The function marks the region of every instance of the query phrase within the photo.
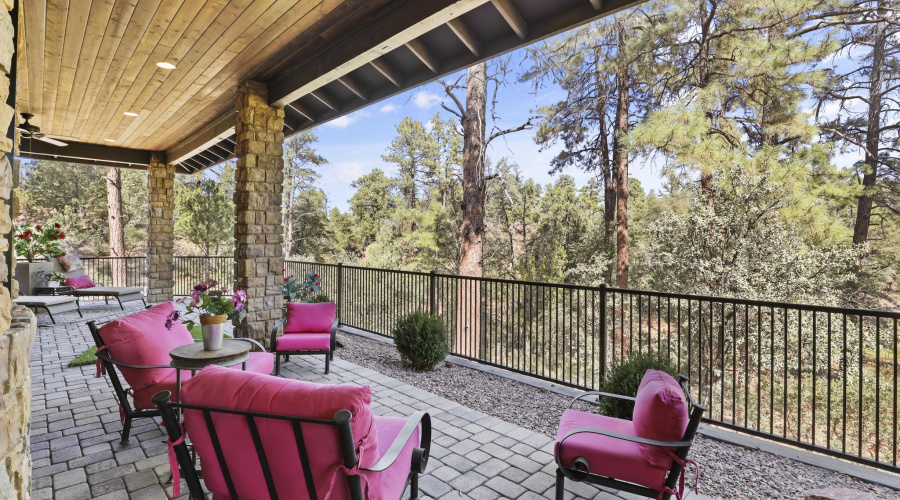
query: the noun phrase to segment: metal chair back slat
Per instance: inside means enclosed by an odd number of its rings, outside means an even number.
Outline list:
[[[210,410],[203,410],[203,413],[214,449],[220,470],[221,470],[231,497],[238,498],[228,466],[218,436],[211,414]]]
[[[272,477],[270,469],[263,445],[259,433],[255,419],[252,415],[245,415],[246,420],[250,431],[266,483],[270,496],[270,500],[277,500],[278,498],[273,477]]]
[[[301,464],[309,497],[310,500],[317,500],[317,497],[307,450],[303,433],[301,422],[293,421],[293,429],[298,450],[299,457]]]

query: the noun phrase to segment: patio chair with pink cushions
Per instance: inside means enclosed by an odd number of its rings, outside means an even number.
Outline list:
[[[120,415],[123,426],[121,444],[128,444],[132,420],[138,418],[158,416],[158,412],[151,399],[157,392],[165,390],[176,392],[176,370],[170,366],[171,360],[169,353],[174,348],[195,342],[186,327],[178,321],[173,322],[171,329],[167,329],[166,322],[175,307],[173,303],[167,302],[149,308],[140,312],[111,321],[98,328],[94,321],[87,322],[97,348],[97,378],[104,374],[109,374],[120,408]],[[267,374],[272,372],[274,363],[272,354],[266,353],[262,345],[250,339],[234,339],[253,343],[262,352],[252,352],[245,364],[247,371]],[[181,373],[182,382],[190,379],[191,373],[187,371]],[[114,368],[118,369],[130,388],[125,387]],[[235,369],[240,370],[243,365],[235,365]]]
[[[324,302],[322,303],[287,303],[286,318],[282,319],[271,331],[271,351],[276,355],[275,366],[275,375],[280,376],[280,369],[281,355],[287,361],[290,355],[325,355],[325,375],[330,372],[330,362],[333,358],[339,321],[336,317],[336,307],[334,302]],[[284,333],[280,338],[277,333],[283,325]]]
[[[160,392],[153,397],[169,435],[170,459],[174,485],[179,483],[178,471],[183,474],[193,500],[206,498],[185,439],[189,439],[200,460],[202,476],[214,500],[249,499],[399,500],[408,489],[410,499],[418,499],[418,475],[425,470],[430,451],[431,425],[428,413],[418,412],[407,418],[372,416],[371,389],[367,386],[319,384],[236,371],[210,365],[183,386],[181,403],[170,402],[171,392]],[[174,410],[183,409],[184,421],[180,426]]]
[[[632,401],[634,405],[632,421],[573,410],[568,408],[561,418],[555,446],[555,457],[557,466],[556,500],[564,499],[564,482],[566,478],[612,488],[659,500],[669,500],[673,494],[680,499],[684,489],[684,470],[687,464],[695,464],[686,458],[706,407],[695,403],[688,391],[686,377],[679,375],[678,382],[665,372],[649,370],[645,373],[635,398],[599,392],[590,392],[576,398],[573,402],[588,397],[608,397]]]

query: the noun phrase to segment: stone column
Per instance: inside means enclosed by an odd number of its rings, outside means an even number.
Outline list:
[[[174,292],[174,165],[167,165],[163,153],[154,153],[148,168],[148,198],[149,204],[147,256],[148,262],[148,303],[158,303],[173,300]]]
[[[248,296],[247,317],[235,325],[236,336],[265,339],[271,328],[281,317],[281,270],[283,266],[282,239],[283,139],[284,110],[268,106],[266,84],[249,80],[239,86],[236,99],[237,113],[235,154],[237,158],[236,183],[234,198],[236,215],[235,226],[235,289],[245,290]]]

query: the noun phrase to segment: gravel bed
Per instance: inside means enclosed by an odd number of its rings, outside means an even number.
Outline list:
[[[339,336],[344,347],[337,350],[337,356],[482,412],[554,438],[560,416],[570,401],[569,397],[488,373],[445,362],[432,372],[416,372],[408,369],[401,364],[398,353],[393,345],[359,336],[345,333]],[[827,487],[845,487],[869,492],[879,499],[900,499],[900,492],[884,487],[865,483],[848,475],[822,469],[758,450],[754,450],[698,436],[690,455],[700,466],[701,480],[698,492],[712,497],[751,499],[798,499],[805,490]],[[687,483],[693,484],[692,477]]]

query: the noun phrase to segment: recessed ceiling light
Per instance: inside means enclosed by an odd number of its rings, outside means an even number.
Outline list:
[[[123,113],[126,116],[133,117],[137,117],[138,115],[138,113],[136,113],[127,111]]]
[[[107,139],[103,139],[107,142],[115,142],[115,140],[110,138],[105,138]]]
[[[157,62],[156,65],[161,68],[164,69],[171,70],[176,68],[177,67],[173,64],[168,62]]]

